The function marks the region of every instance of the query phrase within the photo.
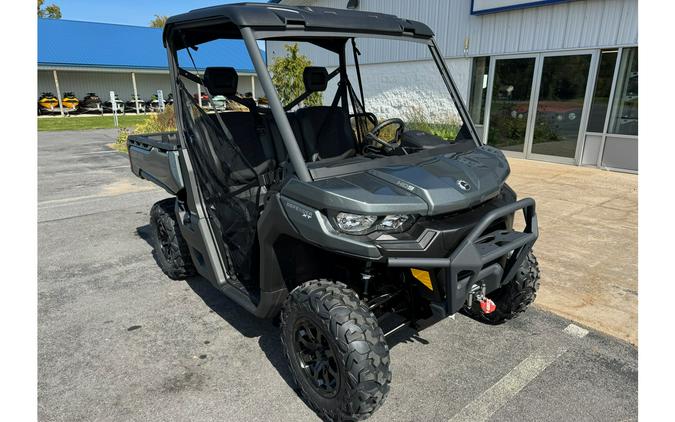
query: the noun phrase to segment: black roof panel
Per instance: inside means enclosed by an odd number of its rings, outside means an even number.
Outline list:
[[[167,21],[165,27],[165,37],[173,28],[186,25],[193,27],[198,26],[203,22],[205,26],[212,25],[216,22],[228,23],[238,28],[249,27],[259,30],[303,29],[310,31],[343,32],[347,35],[351,33],[361,33],[391,35],[395,36],[404,34],[427,39],[432,37],[433,33],[428,26],[420,22],[399,18],[393,15],[371,12],[308,6],[288,6],[276,4],[254,3],[237,3],[198,9],[182,14],[170,17]]]

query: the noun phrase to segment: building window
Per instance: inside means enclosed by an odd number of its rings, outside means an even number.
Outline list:
[[[623,48],[622,55],[614,97],[610,119],[609,133],[627,135],[638,135],[638,48]]]
[[[604,132],[605,122],[609,105],[609,101],[618,52],[617,50],[608,50],[601,52],[600,60],[599,64],[594,93],[591,105],[587,128],[587,132],[595,132],[600,133]]]
[[[470,101],[469,106],[471,118],[475,124],[480,125],[484,124],[484,119],[486,98],[488,81],[490,57],[477,57],[473,59],[473,65],[471,79]]]

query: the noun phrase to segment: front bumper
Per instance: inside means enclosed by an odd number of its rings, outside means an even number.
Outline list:
[[[437,269],[437,277],[445,294],[443,302],[435,305],[447,315],[456,313],[464,306],[474,286],[481,286],[488,293],[511,281],[538,237],[538,228],[535,207],[535,201],[531,198],[526,198],[519,201],[494,209],[483,216],[448,258],[404,257],[389,257],[386,264],[390,267]],[[522,210],[526,226],[523,231],[506,230],[500,229],[486,233],[487,229],[497,220],[513,214]]]

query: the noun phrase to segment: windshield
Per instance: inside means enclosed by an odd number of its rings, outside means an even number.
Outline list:
[[[347,42],[345,52],[349,83],[353,86],[357,99],[361,101],[363,110],[354,109],[354,104],[350,102],[350,115],[362,111],[373,114],[378,122],[394,118],[403,119],[406,130],[423,131],[450,141],[455,140],[464,123],[430,51],[428,44],[419,42],[397,39],[375,38],[356,38]],[[302,57],[307,65],[326,67],[329,73],[337,69],[339,65],[339,54],[314,45],[309,42],[266,41],[268,66],[273,77],[286,70],[277,64],[293,53]],[[325,91],[319,93],[322,105],[330,106],[337,93],[341,78],[336,77],[331,79]],[[317,105],[316,96],[300,104],[298,108]],[[288,89],[281,89],[280,96],[283,103],[288,103]],[[354,57],[354,47],[357,53],[358,72]]]
[[[349,37],[307,33],[297,36],[284,31],[285,39],[277,39],[272,35],[264,42],[258,41],[271,80],[274,93],[267,92],[259,74],[239,70],[245,66],[234,52],[246,50],[243,40],[217,40],[200,45],[195,49],[177,51],[178,67],[191,73],[180,72],[192,104],[206,114],[248,113],[254,117],[232,116],[212,119],[236,137],[236,133],[247,133],[246,139],[233,139],[244,155],[249,151],[258,151],[260,156],[243,158],[255,165],[267,158],[281,168],[295,156],[288,144],[297,144],[301,158],[310,170],[325,167],[333,168],[357,163],[360,168],[367,168],[363,161],[371,161],[374,167],[382,159],[394,156],[421,156],[440,154],[466,151],[477,147],[474,131],[462,117],[466,115],[450,80],[445,78],[445,69],[439,69],[431,42],[400,38]],[[272,112],[269,99],[273,95],[281,102],[284,114]],[[247,122],[252,128],[227,127],[227,122]],[[262,144],[251,147],[251,142]]]

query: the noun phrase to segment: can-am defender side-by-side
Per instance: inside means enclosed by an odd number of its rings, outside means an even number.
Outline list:
[[[152,206],[151,217],[157,261],[169,278],[178,279],[200,274],[245,310],[261,318],[279,318],[282,344],[294,378],[305,401],[326,420],[351,420],[367,418],[384,402],[390,383],[388,333],[403,325],[418,327],[461,311],[480,320],[496,325],[518,315],[534,300],[539,280],[538,265],[530,250],[538,235],[534,199],[518,199],[506,182],[510,169],[503,153],[481,143],[430,30],[425,24],[384,14],[313,7],[291,7],[262,4],[236,4],[195,10],[168,19],[164,31],[174,91],[177,132],[129,136],[128,143],[132,172],[162,187],[173,196]],[[257,44],[266,40],[268,53],[285,42],[298,43],[332,54],[329,69],[314,65],[304,68],[304,93],[282,102]],[[265,107],[237,98],[238,76],[233,67],[209,67],[199,72],[199,45],[222,40],[243,40],[269,104]],[[413,77],[405,64],[390,65],[386,78],[371,67],[366,74],[359,62],[392,50],[388,42],[403,43],[423,61],[424,74]],[[218,112],[200,107],[192,92],[196,83],[204,87],[209,98],[220,96],[243,103],[244,110]],[[305,105],[321,92],[323,105]],[[390,90],[382,84],[398,80]]]

